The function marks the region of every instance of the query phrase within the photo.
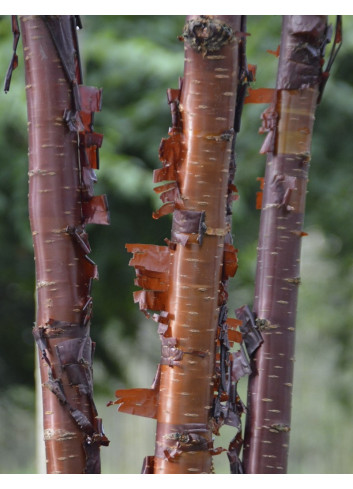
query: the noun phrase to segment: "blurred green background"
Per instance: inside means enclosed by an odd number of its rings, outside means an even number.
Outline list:
[[[140,473],[143,456],[154,453],[154,421],[118,413],[115,407],[105,407],[118,387],[150,387],[160,355],[160,345],[155,323],[145,319],[132,300],[134,272],[128,265],[130,257],[123,246],[132,242],[163,244],[164,237],[170,237],[170,216],[154,221],[151,214],[161,203],[153,191],[152,170],[159,167],[158,150],[161,138],[167,136],[170,114],[166,98],[167,87],[176,88],[183,71],[183,44],[176,38],[183,32],[184,16],[82,16],[83,28],[79,36],[85,84],[103,87],[103,109],[95,118],[95,131],[105,134],[100,154],[101,164],[95,194],[107,193],[111,212],[111,227],[88,226],[93,261],[98,264],[100,279],[93,286],[94,312],[91,335],[97,346],[94,364],[95,400],[111,445],[102,449],[102,473]],[[305,228],[310,236],[303,238],[301,273],[302,277],[298,309],[296,357],[289,473],[353,473],[353,391],[353,265],[351,245],[353,238],[352,214],[353,92],[353,16],[343,16],[344,43],[336,61],[316,115]],[[19,68],[14,72],[10,93],[0,93],[0,302],[1,324],[0,359],[0,473],[35,473],[39,470],[36,458],[36,435],[33,326],[34,318],[34,263],[27,208],[27,132],[22,46],[19,42]],[[265,157],[258,154],[264,137],[258,133],[263,105],[245,105],[238,142],[236,183],[241,198],[233,205],[233,230],[235,245],[239,250],[239,270],[231,283],[230,310],[245,304],[252,305],[258,228],[260,213],[255,210],[255,197],[260,183],[255,179],[264,173]],[[275,50],[280,41],[281,16],[248,16],[247,54],[249,63],[257,65],[257,80],[253,87],[274,87],[278,59],[265,51]],[[11,18],[3,15],[0,19],[0,72],[4,78],[12,53]],[[226,454],[214,458],[217,473],[228,473]],[[227,446],[234,433],[227,427],[217,444]],[[242,399],[246,400],[246,385],[241,385]]]

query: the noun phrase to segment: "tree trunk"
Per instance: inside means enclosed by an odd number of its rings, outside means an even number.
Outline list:
[[[238,40],[235,36],[240,30],[240,16],[199,17],[189,16],[184,30],[185,52],[184,77],[181,91],[179,108],[181,117],[183,155],[178,164],[177,179],[182,209],[174,211],[172,240],[177,242],[173,255],[172,279],[169,292],[168,309],[172,315],[164,340],[180,351],[180,361],[175,365],[161,365],[161,373],[154,466],[154,473],[210,473],[212,469],[212,431],[210,421],[215,386],[214,381],[215,347],[219,313],[223,258],[225,251],[225,237],[228,233],[226,211],[229,171],[233,138],[239,63],[238,58]],[[205,233],[201,242],[197,242],[188,236],[187,224],[191,222],[191,215],[203,218]]]
[[[215,356],[221,327],[224,343],[240,341],[240,333],[232,331],[227,338],[227,320],[231,328],[239,321],[227,319],[225,308],[227,297],[225,287],[228,277],[234,275],[237,267],[236,256],[230,232],[231,203],[234,198],[234,149],[236,109],[238,80],[244,68],[238,57],[244,54],[239,46],[243,37],[241,16],[189,16],[184,30],[185,52],[184,77],[178,90],[168,89],[168,99],[172,113],[172,123],[168,139],[162,139],[159,155],[164,167],[154,171],[154,182],[162,184],[155,189],[164,204],[154,215],[154,219],[173,212],[171,240],[166,239],[168,246],[132,244],[126,247],[134,255],[129,264],[135,267],[137,276],[135,284],[144,288],[134,293],[142,311],[160,311],[152,316],[157,323],[162,345],[161,361],[151,389],[120,390],[116,391],[118,410],[157,419],[155,456],[145,458],[143,472],[160,474],[209,473],[213,470],[212,455],[221,451],[214,448],[212,435],[225,420],[215,419],[214,399],[221,391],[219,375],[215,372],[222,362]],[[221,418],[222,408],[218,405],[217,415]],[[222,402],[228,396],[223,392]],[[231,383],[229,371],[226,378]]]
[[[291,411],[296,313],[299,278],[301,240],[304,235],[303,225],[313,123],[322,79],[323,56],[328,34],[327,16],[284,16],[276,90],[273,103],[263,115],[263,130],[269,132],[261,151],[268,153],[264,183],[258,251],[254,307],[254,313],[257,318],[257,325],[261,329],[264,341],[254,356],[248,391],[248,415],[246,425],[244,449],[244,473],[286,473],[287,465]]]
[[[97,275],[96,265],[86,256],[90,251],[85,225],[90,222],[108,224],[108,218],[105,197],[93,197],[94,170],[97,166],[97,149],[100,145],[102,137],[92,131],[93,112],[100,109],[101,92],[91,87],[80,86],[81,76],[74,16],[22,16],[20,20],[25,60],[29,145],[29,210],[36,266],[36,323],[33,331],[41,356],[40,362],[43,400],[44,433],[48,473],[100,473],[99,446],[108,442],[103,433],[93,400],[92,361],[94,346],[90,338],[91,282]]]

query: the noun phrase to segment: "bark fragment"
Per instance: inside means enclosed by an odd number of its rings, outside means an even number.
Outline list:
[[[13,70],[17,69],[18,63],[18,57],[16,52],[20,36],[20,32],[18,22],[17,16],[11,16],[12,25],[13,41],[13,53],[8,70],[6,74],[4,86],[4,92],[6,93],[9,91],[11,82],[12,74]]]

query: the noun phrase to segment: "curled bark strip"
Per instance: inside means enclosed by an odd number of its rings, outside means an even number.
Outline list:
[[[126,248],[128,252],[133,253],[133,258],[130,260],[129,265],[138,268],[142,268],[157,272],[168,272],[170,265],[171,256],[169,248],[165,246],[152,245],[148,244],[125,244]]]
[[[163,272],[156,272],[144,269],[136,269],[136,278],[134,284],[143,288],[147,290],[153,290],[162,292],[168,290],[169,286],[169,277]]]
[[[134,302],[139,304],[140,311],[146,311],[150,310],[155,311],[160,311],[166,309],[168,301],[168,294],[165,292],[156,291],[152,290],[142,290],[133,292]]]
[[[338,15],[336,19],[335,35],[328,62],[322,73],[322,77],[319,90],[319,94],[317,103],[319,104],[321,100],[325,86],[329,77],[331,68],[341,47],[343,41],[342,24],[342,16]],[[326,42],[329,42],[331,38],[331,34],[328,27]],[[323,48],[326,46],[323,44]]]
[[[205,229],[205,212],[203,211],[178,210],[176,209],[173,214],[173,218],[171,236],[173,242],[180,243],[185,246],[189,239],[191,234],[197,235],[196,240],[201,246]]]
[[[170,106],[172,119],[172,124],[173,132],[182,131],[182,121],[181,114],[179,106],[183,80],[180,77],[179,82],[179,89],[167,89],[167,99]]]
[[[174,182],[169,182],[162,185],[154,188],[155,193],[160,194],[164,193],[169,190],[171,190],[177,187],[177,186],[176,182],[172,181]]]
[[[81,189],[82,196],[82,200],[86,202],[90,200],[94,197],[94,186],[97,181],[97,177],[95,171],[90,167],[83,166],[81,169],[82,182]]]
[[[80,93],[78,86],[81,82],[82,75],[79,65],[79,58],[78,45],[76,39],[76,20],[74,16],[68,16],[71,22],[67,22],[63,17],[65,16],[41,16],[48,29],[52,38],[67,78],[71,85],[73,97],[73,104],[76,111],[80,111],[81,108]],[[70,41],[74,37],[74,42]]]
[[[152,317],[153,320],[159,324],[159,327],[161,327],[165,328],[165,331],[169,326],[169,324],[172,317],[172,315],[166,311],[161,311],[160,314],[154,314]]]
[[[133,257],[128,264],[135,268],[136,274],[135,285],[143,287],[143,290],[134,292],[134,301],[139,303],[140,310],[147,312],[147,310],[160,311],[165,311],[167,302],[168,291],[170,283],[170,269],[172,258],[169,248],[165,246],[134,244],[127,244],[126,247],[128,251],[133,253]],[[161,322],[163,320],[161,315]]]
[[[93,169],[99,169],[99,154],[98,150],[100,146],[101,142],[101,137],[100,140],[97,140],[97,144],[87,145],[80,145],[80,155],[83,167],[84,166],[89,167]],[[102,135],[97,135],[100,136]]]
[[[156,389],[134,388],[136,389],[127,389],[117,390],[115,394],[118,400],[108,403],[108,406],[113,405],[118,405],[118,411],[131,414],[155,419],[157,417],[158,395],[158,390]]]
[[[170,164],[168,164],[161,168],[157,169],[153,171],[153,182],[156,183],[164,181],[172,181],[176,179],[176,170],[174,166]]]
[[[232,354],[233,363],[232,361],[232,378],[234,382],[238,382],[239,379],[245,376],[250,375],[251,371],[251,369],[250,365],[243,348]]]
[[[172,212],[176,209],[182,209],[184,206],[180,191],[178,179],[178,171],[183,157],[184,149],[182,131],[182,118],[180,110],[180,98],[182,83],[180,79],[179,89],[168,89],[167,93],[168,103],[170,105],[172,118],[172,126],[169,131],[169,135],[168,139],[163,138],[160,145],[159,152],[159,158],[163,165],[163,168],[154,171],[154,176],[153,181],[156,183],[164,181],[173,181],[155,188],[155,192],[160,194],[160,198],[164,204],[160,209],[152,213],[153,219],[158,219],[163,216]]]
[[[249,90],[250,83],[255,80],[256,74],[256,65],[248,65],[247,61],[246,50],[246,36],[244,33],[246,29],[246,16],[242,16],[241,22],[242,26],[241,32],[244,34],[240,36],[239,45],[239,58],[240,62],[239,73],[239,82],[237,90],[237,97],[235,114],[234,121],[234,130],[235,134],[239,133],[241,124],[241,116],[244,104],[246,103],[246,97]],[[230,173],[231,181],[233,181],[234,174]],[[235,136],[234,138],[234,145],[235,143]]]
[[[160,193],[160,198],[164,204],[165,203],[172,202],[180,206],[183,206],[183,202],[180,196],[180,192],[176,184],[176,182],[174,185],[165,191]]]
[[[240,458],[240,453],[242,446],[243,442],[240,431],[233,439],[230,443],[229,448],[227,454],[230,464],[230,470],[231,474],[242,474],[244,473],[242,465]]]
[[[83,219],[85,224],[91,224],[89,223],[108,225],[110,224],[110,220],[108,210],[108,204],[106,195],[102,195],[98,196],[94,196],[86,202],[82,202]]]
[[[215,395],[213,403],[212,416],[213,432],[218,435],[220,427],[224,424],[232,426],[241,432],[241,416],[245,409],[237,393],[237,383],[240,378],[247,375],[251,372],[250,366],[242,344],[241,349],[235,352],[230,351],[233,346],[234,341],[238,343],[242,343],[242,337],[241,333],[235,330],[242,323],[237,319],[227,318],[227,307],[225,304],[220,308],[218,338],[219,348],[219,354],[217,357],[215,373],[216,373],[216,380],[215,385],[218,391]]]
[[[228,243],[225,243],[224,247],[223,270],[222,272],[224,281],[228,280],[229,277],[233,277],[236,273],[238,267],[237,252],[238,250],[234,248],[234,246]]]
[[[92,163],[91,159],[93,159],[91,155],[94,151],[97,152],[97,149],[101,147],[103,139],[103,135],[98,133],[92,132],[80,132],[80,148],[83,148],[86,153],[86,156],[83,162],[88,166],[90,166],[95,169],[99,169],[98,159],[97,155]]]
[[[162,139],[159,150],[159,157],[162,162],[164,166],[168,164],[176,168],[181,159],[183,150],[182,141],[182,137],[180,133],[175,131],[173,127],[169,133],[169,139]]]
[[[256,208],[257,210],[261,210],[262,206],[263,195],[264,181],[264,177],[257,177],[257,180],[260,181],[260,191],[256,193]]]
[[[102,90],[91,86],[81,85],[79,86],[81,105],[81,112],[84,113],[90,114],[94,112],[98,112],[101,111],[102,105]],[[89,126],[86,130],[92,130]]]
[[[242,324],[240,325],[240,329],[242,336],[243,341],[246,347],[248,353],[251,357],[258,347],[263,343],[263,339],[261,333],[256,325],[254,316],[249,307],[246,305],[236,310],[236,314],[237,318],[241,320]]]
[[[57,399],[79,428],[85,435],[83,441],[83,446],[86,457],[85,473],[100,473],[100,460],[99,449],[101,445],[107,446],[109,442],[103,431],[101,419],[96,418],[97,412],[93,401],[92,358],[94,345],[89,337],[84,335],[89,331],[80,324],[72,324],[65,322],[52,320],[43,327],[35,327],[33,331],[34,337],[48,368],[48,377],[44,385]],[[73,406],[68,394],[68,385],[86,399],[90,410],[89,417],[81,410]],[[52,444],[53,438],[47,436],[47,441]]]
[[[271,50],[270,49],[266,50],[266,52],[273,55],[277,58],[279,57],[280,51],[280,45],[278,45],[276,50],[275,51]]]
[[[12,74],[13,70],[17,69],[18,63],[18,57],[16,52],[17,50],[18,43],[20,36],[20,32],[18,23],[17,16],[11,16],[12,29],[13,37],[13,53],[8,70],[6,74],[4,88],[4,92],[6,93],[9,91],[11,82]]]
[[[160,372],[161,370],[160,365],[158,365],[156,374],[150,389],[137,388],[135,389],[124,389],[118,390],[114,393],[118,399],[115,401],[110,401],[106,406],[118,405],[118,411],[150,418],[156,418],[158,405],[160,380]]]
[[[89,254],[91,252],[91,248],[88,241],[88,235],[85,230],[82,226],[72,227],[74,226],[68,226],[67,228],[67,232],[71,235],[80,246],[85,254]]]
[[[258,132],[261,134],[268,133],[264,141],[260,150],[260,154],[264,154],[273,151],[275,142],[277,126],[278,114],[276,110],[277,91],[276,90],[273,98],[272,103],[261,115],[262,125]]]
[[[245,104],[254,103],[262,103],[269,104],[272,102],[274,95],[275,90],[270,88],[260,88],[256,89],[250,88],[249,87],[247,96],[245,98],[244,102]]]
[[[235,330],[242,324],[239,320],[232,318],[227,317],[226,321],[227,327],[228,339],[232,342],[242,343],[243,339],[241,332]]]
[[[91,395],[89,394],[93,392],[93,382],[91,364],[92,366],[92,340],[87,336],[86,338],[76,338],[64,341],[56,346],[57,354],[61,365],[66,371],[70,385],[76,386],[81,394]]]
[[[159,218],[171,213],[173,213],[174,209],[176,208],[176,204],[173,202],[169,203],[167,203],[162,206],[159,210],[153,212],[152,217],[155,219],[159,219]]]

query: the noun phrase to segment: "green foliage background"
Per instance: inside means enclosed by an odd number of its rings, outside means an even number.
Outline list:
[[[94,315],[91,334],[97,345],[94,367],[96,403],[112,445],[102,449],[103,473],[139,473],[143,457],[154,450],[154,421],[125,415],[105,406],[114,396],[115,389],[125,387],[149,387],[161,352],[154,322],[145,319],[132,300],[134,271],[128,266],[129,258],[124,244],[135,242],[161,244],[170,234],[170,217],[154,221],[150,214],[161,205],[153,191],[152,170],[159,167],[158,149],[161,138],[167,135],[170,119],[165,90],[176,87],[183,72],[183,44],[176,39],[183,29],[184,16],[83,16],[83,29],[79,34],[85,84],[103,87],[103,111],[95,116],[95,130],[104,134],[96,192],[108,194],[111,214],[111,227],[89,226],[93,260],[99,265],[100,280],[93,285]],[[299,299],[292,428],[289,473],[352,473],[353,425],[352,421],[353,321],[352,198],[353,16],[344,16],[344,43],[334,66],[318,111],[314,134],[305,230],[310,234],[302,241],[302,282]],[[0,473],[34,473],[38,470],[35,459],[34,345],[31,330],[34,320],[34,263],[27,208],[27,153],[26,108],[22,47],[19,43],[19,68],[14,72],[10,93],[0,93],[0,302],[1,324],[0,359]],[[244,110],[241,131],[238,137],[236,183],[241,198],[234,204],[234,240],[239,252],[239,269],[231,284],[230,309],[246,304],[252,305],[259,212],[255,210],[255,196],[259,186],[255,178],[264,174],[265,157],[258,154],[264,137],[257,133],[264,105],[247,105]],[[248,16],[248,62],[258,66],[256,87],[274,87],[278,60],[265,50],[276,50],[280,40],[281,16]],[[4,78],[12,51],[10,17],[0,17],[0,72]],[[217,471],[228,473],[227,460],[221,455],[214,460]],[[226,446],[233,435],[226,429],[219,443]]]

